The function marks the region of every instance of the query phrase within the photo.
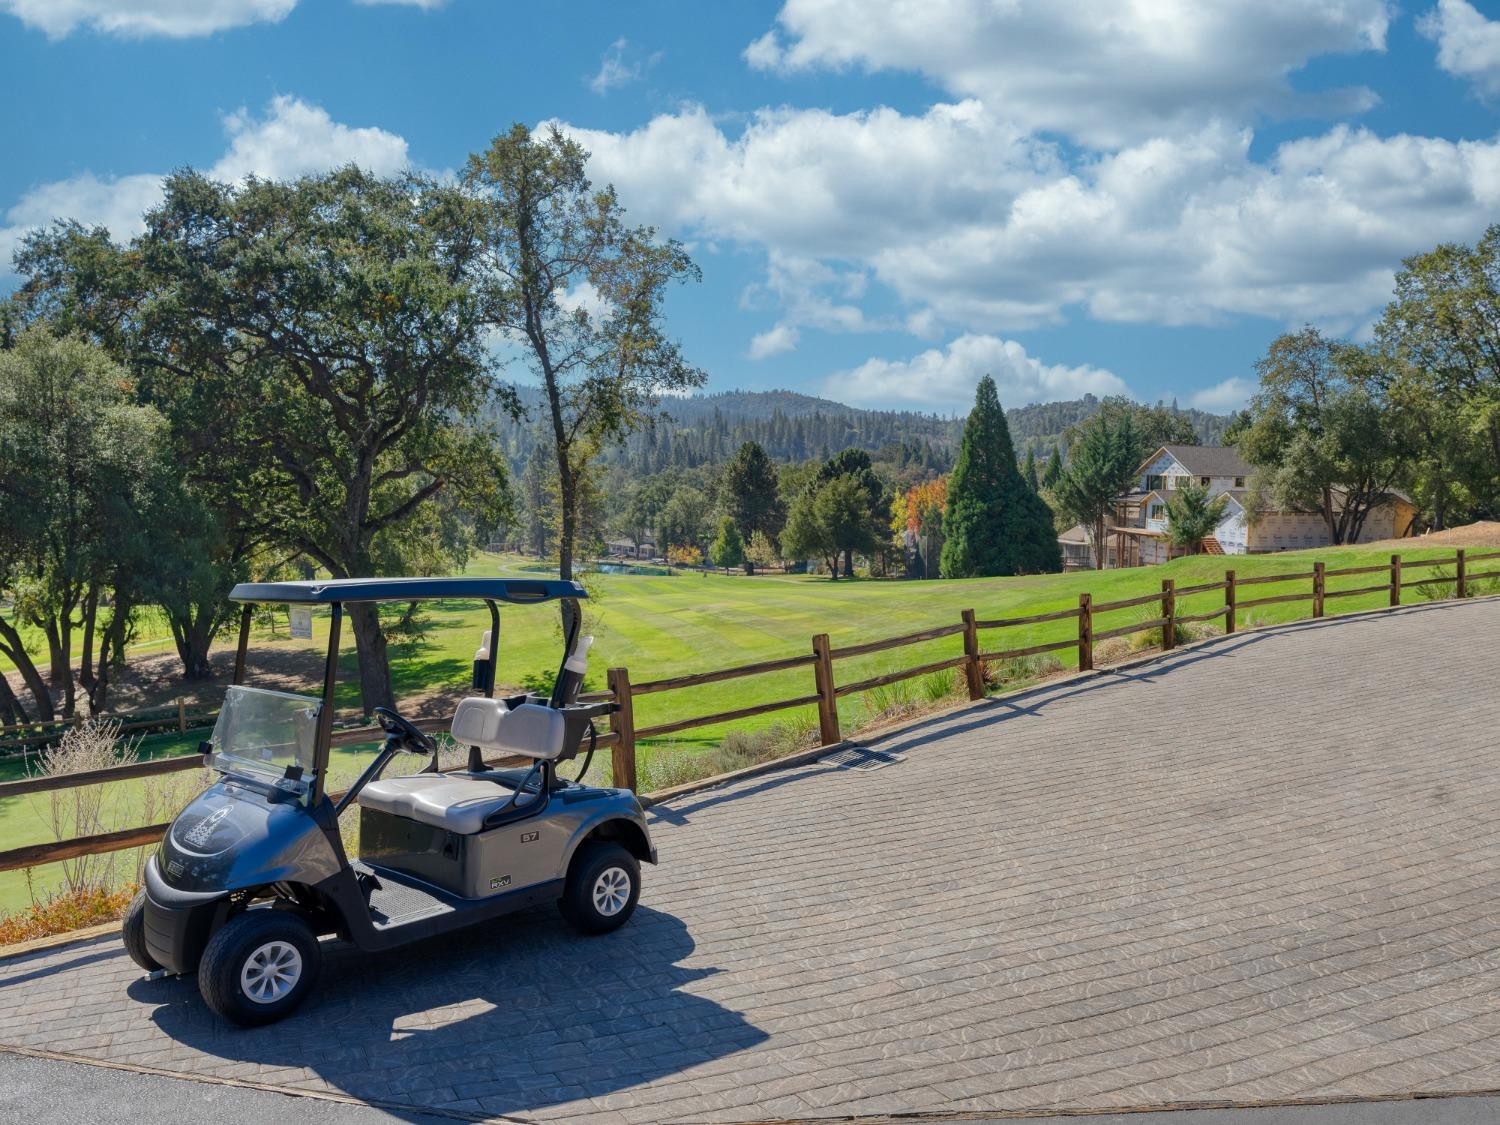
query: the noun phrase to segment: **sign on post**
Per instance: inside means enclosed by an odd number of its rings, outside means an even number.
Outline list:
[[[294,606],[289,606],[289,631],[292,638],[310,639],[313,637],[312,606]]]

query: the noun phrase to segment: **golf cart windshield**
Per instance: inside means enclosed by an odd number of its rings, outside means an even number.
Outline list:
[[[287,778],[288,766],[300,767],[300,782],[309,783],[315,767],[315,740],[321,703],[317,698],[236,685],[229,688],[211,736],[213,766],[220,771],[272,783]]]

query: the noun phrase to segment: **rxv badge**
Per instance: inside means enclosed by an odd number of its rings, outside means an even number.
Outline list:
[[[524,844],[537,841],[539,837],[539,833],[535,831],[524,833],[520,835],[520,842]]]
[[[499,889],[510,885],[512,878],[508,875],[492,878],[489,884],[491,889]]]

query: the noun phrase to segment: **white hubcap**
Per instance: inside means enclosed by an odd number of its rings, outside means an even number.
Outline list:
[[[629,900],[631,889],[630,879],[626,871],[618,867],[611,867],[604,870],[597,878],[592,891],[592,897],[595,908],[601,916],[610,917],[620,912]]]
[[[255,1003],[268,1004],[281,1000],[292,991],[300,979],[303,967],[301,955],[292,944],[279,940],[266,943],[254,950],[244,963],[240,976],[241,989],[246,997]]]

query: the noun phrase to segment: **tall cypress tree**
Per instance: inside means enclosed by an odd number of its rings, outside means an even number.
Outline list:
[[[946,577],[972,577],[1060,571],[1061,557],[1050,508],[1026,483],[1017,467],[1012,441],[993,379],[987,375],[978,383],[975,405],[966,422],[956,465],[951,478],[943,524],[946,539],[941,554],[941,572]]]
[[[1028,448],[1022,473],[1024,479],[1028,487],[1034,492],[1039,492],[1040,486],[1036,456],[1034,448]]]

